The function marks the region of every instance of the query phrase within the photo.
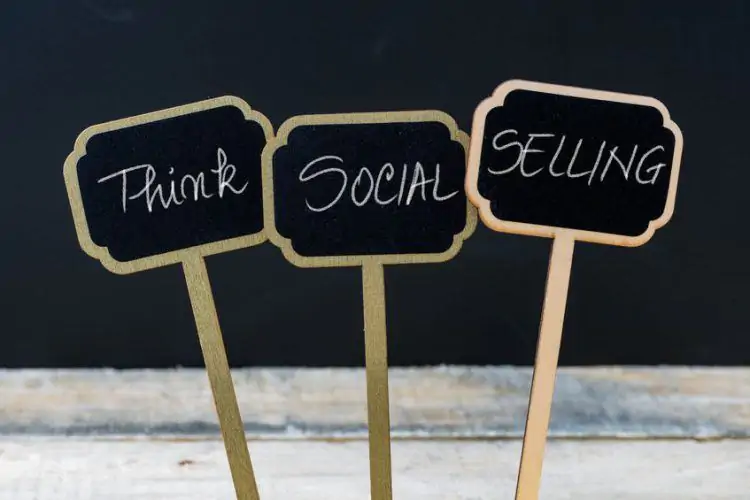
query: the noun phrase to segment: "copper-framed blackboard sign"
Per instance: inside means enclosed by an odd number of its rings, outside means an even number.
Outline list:
[[[682,148],[682,135],[663,104],[653,98],[550,84],[513,80],[498,87],[492,96],[481,103],[475,111],[466,187],[468,196],[479,209],[481,218],[490,228],[507,232],[552,237],[560,231],[573,231],[576,240],[627,246],[637,246],[649,240],[657,229],[667,223],[674,209]]]

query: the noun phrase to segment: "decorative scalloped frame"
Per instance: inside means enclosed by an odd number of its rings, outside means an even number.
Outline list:
[[[459,252],[465,240],[469,238],[476,228],[477,220],[476,210],[467,198],[466,225],[462,231],[454,235],[453,242],[449,249],[441,253],[415,254],[320,256],[312,257],[299,254],[293,248],[291,239],[285,237],[276,230],[273,182],[273,156],[276,151],[287,144],[289,135],[296,127],[326,124],[375,124],[417,122],[439,122],[446,126],[451,135],[451,140],[459,143],[468,154],[469,136],[459,129],[454,119],[444,112],[435,110],[420,111],[377,112],[338,114],[306,115],[295,116],[287,120],[279,127],[276,137],[265,146],[262,156],[263,184],[265,227],[270,241],[280,249],[287,260],[298,267],[333,267],[362,266],[367,263],[394,264],[436,263],[448,261]]]
[[[484,224],[494,231],[553,238],[560,234],[573,235],[575,240],[621,246],[633,247],[642,245],[651,239],[656,230],[664,226],[670,219],[673,214],[683,147],[683,139],[681,131],[675,122],[671,120],[669,113],[665,105],[653,98],[644,96],[610,92],[521,80],[510,80],[497,87],[491,96],[480,103],[474,114],[469,151],[465,189],[469,200],[479,209],[479,215]],[[506,96],[514,90],[523,90],[575,97],[648,106],[656,109],[662,114],[663,126],[673,132],[675,143],[667,199],[663,213],[656,219],[651,221],[646,231],[637,236],[628,236],[558,227],[508,221],[497,218],[491,211],[490,201],[479,194],[477,185],[486,117],[490,110],[503,106]]]
[[[260,244],[267,240],[266,228],[256,233],[181,249],[125,262],[114,259],[106,246],[99,246],[92,240],[85,213],[77,173],[77,165],[80,159],[85,156],[88,140],[99,134],[208,110],[229,105],[240,109],[247,120],[257,122],[263,130],[266,140],[266,146],[273,138],[273,128],[270,121],[261,113],[252,109],[244,100],[233,96],[224,96],[90,126],[80,133],[75,142],[74,148],[64,163],[64,177],[79,243],[85,253],[99,260],[106,269],[117,274],[127,274],[182,262],[189,258],[217,254]]]

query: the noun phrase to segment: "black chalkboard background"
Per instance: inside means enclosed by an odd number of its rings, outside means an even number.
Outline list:
[[[517,78],[654,96],[665,103],[684,133],[685,147],[674,218],[645,246],[633,249],[581,243],[576,247],[561,364],[653,363],[750,364],[747,286],[750,276],[747,188],[750,179],[747,118],[750,114],[750,13],[746,2],[590,2],[582,0],[490,2],[417,1],[273,3],[182,0],[178,1],[30,0],[5,4],[0,15],[0,146],[4,178],[0,210],[3,243],[0,247],[0,366],[165,366],[202,364],[182,270],[177,265],[125,276],[111,274],[78,247],[62,176],[62,165],[78,133],[88,125],[226,94],[237,95],[270,118],[275,127],[294,114],[439,108],[453,116],[467,132],[474,107],[505,79]],[[496,234],[480,226],[453,261],[441,264],[386,267],[391,363],[532,363],[550,247],[548,239]],[[361,274],[358,269],[300,269],[290,265],[273,245],[268,244],[207,258],[230,359],[234,365],[361,365],[363,361]]]

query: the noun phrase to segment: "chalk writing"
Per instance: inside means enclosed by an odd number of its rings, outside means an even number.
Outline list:
[[[519,136],[517,129],[505,129],[494,136],[492,140],[492,148],[498,152],[513,148],[517,150],[515,162],[508,166],[500,167],[496,166],[488,167],[488,172],[493,175],[507,175],[517,170],[523,177],[530,178],[546,170],[552,178],[566,176],[570,178],[587,177],[587,183],[590,187],[596,178],[603,183],[613,162],[626,181],[632,179],[643,185],[654,185],[662,169],[667,165],[665,162],[647,163],[652,155],[665,152],[664,146],[657,145],[647,149],[636,144],[629,150],[623,149],[627,154],[618,153],[619,146],[607,145],[607,141],[601,141],[593,166],[588,170],[582,170],[586,167],[575,165],[582,146],[592,143],[578,138],[566,167],[562,166],[555,170],[556,163],[565,145],[567,136],[562,134],[556,147],[551,142],[557,135],[550,133],[528,133],[525,141],[511,140]],[[530,154],[540,154],[539,160],[531,158],[534,167],[528,164]],[[541,148],[542,139],[547,139],[552,148]],[[629,158],[626,164],[622,158]],[[548,161],[543,161],[546,153]],[[600,173],[596,175],[601,165]],[[549,153],[554,151],[550,158]],[[627,151],[631,151],[628,157]]]
[[[225,151],[220,146],[217,150],[217,167],[209,169],[210,173],[214,174],[215,191],[207,192],[206,187],[207,180],[205,172],[201,172],[196,175],[186,174],[178,178],[173,177],[175,170],[173,166],[168,169],[168,174],[170,178],[166,181],[157,182],[157,169],[151,164],[143,164],[130,167],[120,170],[101,178],[96,182],[101,183],[119,178],[121,182],[121,200],[123,213],[127,213],[128,202],[143,198],[147,209],[149,213],[153,212],[156,202],[165,210],[172,206],[181,205],[188,200],[195,202],[205,199],[209,199],[216,195],[223,198],[227,190],[236,195],[242,194],[246,190],[249,183],[245,182],[242,186],[238,187],[233,183],[236,172],[236,166],[229,162]],[[129,174],[142,173],[143,187],[132,194],[129,188]],[[130,186],[134,185],[131,178]]]
[[[341,157],[333,155],[323,155],[307,163],[299,175],[299,180],[304,183],[324,175],[335,176],[342,184],[333,200],[326,204],[315,206],[307,199],[305,201],[307,208],[314,212],[323,212],[335,206],[346,194],[355,206],[361,207],[371,201],[383,207],[394,203],[399,206],[408,206],[417,201],[427,202],[431,201],[444,202],[459,194],[458,190],[447,193],[441,193],[440,182],[440,163],[435,164],[434,175],[430,176],[421,162],[416,162],[412,165],[405,163],[397,169],[392,163],[385,163],[377,169],[376,175],[366,165],[360,168],[350,184],[347,171],[339,166],[345,163]],[[431,190],[427,190],[431,183]],[[324,164],[327,168],[321,168]]]

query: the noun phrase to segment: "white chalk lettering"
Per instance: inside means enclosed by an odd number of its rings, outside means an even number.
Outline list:
[[[129,198],[127,192],[127,174],[131,172],[137,171],[145,168],[148,169],[154,169],[151,165],[146,164],[142,165],[139,165],[121,170],[109,175],[99,179],[97,182],[100,183],[105,182],[114,178],[118,176],[122,176],[122,187],[121,191],[122,195],[122,208],[124,213],[128,212],[127,211],[127,202]]]
[[[575,173],[572,172],[572,168],[574,164],[574,159],[570,162],[567,172],[568,177],[573,178],[577,178],[585,176],[591,176],[596,169],[600,161],[603,150],[606,145],[606,141],[603,141],[598,151],[597,158],[593,169],[588,171]],[[580,148],[580,141],[579,146]]]
[[[214,196],[213,194],[206,193],[205,178],[205,173],[202,172],[195,176],[188,174],[184,175],[180,183],[180,191],[183,198],[187,199],[189,197],[186,193],[185,187],[187,182],[192,182],[192,197],[193,201],[197,201],[201,198],[208,199]]]
[[[653,153],[660,150],[664,152],[664,147],[660,145],[654,147],[645,153],[641,159],[636,169],[636,180],[641,184],[655,184],[658,175],[662,168],[667,165],[664,163],[659,163],[653,166],[646,169],[646,173],[654,172],[651,178],[647,180],[643,180],[640,175],[641,169],[645,160]]]
[[[664,146],[656,145],[639,156],[642,146],[637,144],[623,148],[618,145],[608,145],[607,141],[595,142],[585,141],[581,138],[577,140],[574,149],[570,151],[572,145],[566,148],[567,135],[560,135],[556,148],[541,148],[533,142],[541,138],[549,139],[554,138],[556,134],[546,133],[530,133],[522,135],[515,129],[506,129],[496,134],[492,141],[492,149],[498,152],[517,147],[517,157],[512,165],[488,164],[485,168],[490,175],[508,175],[517,170],[522,177],[529,178],[539,175],[546,171],[552,178],[587,178],[587,185],[591,187],[595,180],[603,183],[608,175],[612,176],[612,166],[616,165],[615,171],[619,170],[625,182],[634,180],[640,184],[655,184],[662,169],[668,165],[664,161],[646,167],[650,156],[665,151]],[[579,154],[582,148],[593,148],[595,143],[597,147],[596,159],[588,170],[584,164],[578,164]],[[561,157],[566,157],[570,155],[566,170],[556,166]],[[623,160],[626,153],[618,153],[623,150],[631,152],[626,164]],[[533,166],[528,163],[530,154],[536,159]],[[519,139],[508,142],[508,138]],[[594,156],[588,154],[584,157]]]
[[[306,182],[322,175],[329,173],[337,173],[343,177],[343,181],[342,186],[337,195],[329,204],[322,207],[316,208],[311,205],[307,199],[305,201],[307,208],[314,212],[324,212],[336,204],[342,196],[346,189],[347,181],[347,173],[342,169],[333,167],[327,168],[306,176],[305,174],[308,169],[323,161],[332,160],[343,163],[343,159],[337,156],[327,155],[318,158],[308,163],[300,173],[299,178],[300,182]]]
[[[609,169],[611,163],[614,161],[618,164],[620,168],[623,173],[625,180],[628,180],[629,175],[636,152],[637,152],[638,147],[637,144],[634,148],[627,166],[623,164],[621,160],[616,156],[616,154],[618,147],[616,146],[610,150],[609,158],[605,166],[600,175],[600,181],[603,181]]]
[[[414,193],[417,188],[421,188],[421,197],[424,202],[426,199],[425,186],[434,180],[430,179],[426,179],[422,165],[418,162],[416,162],[413,175],[412,180],[407,197],[406,205],[410,204]]]
[[[176,205],[181,205],[185,200],[184,194],[182,197],[182,200],[177,199],[176,186],[174,179],[170,180],[170,181],[170,188],[168,197],[165,205],[168,206],[172,203]],[[174,168],[170,166],[169,172],[168,172],[170,176],[174,175]]]
[[[360,169],[359,174],[355,178],[351,186],[351,196],[352,200],[355,205],[360,207],[364,205],[369,199],[373,191],[374,187],[374,179],[372,175],[368,169],[364,167]],[[357,186],[362,183],[363,174],[366,174],[369,180],[369,186],[366,194],[364,198],[360,201],[357,200],[356,195]]]
[[[441,181],[440,164],[435,163],[434,170],[427,167],[418,161],[412,164],[403,164],[399,172],[392,162],[387,162],[376,168],[361,165],[350,180],[343,165],[345,161],[340,156],[326,155],[317,158],[305,165],[298,178],[303,184],[326,174],[339,177],[341,186],[333,199],[324,206],[313,206],[306,198],[305,202],[308,209],[314,212],[324,212],[347,200],[357,207],[363,207],[371,203],[381,207],[392,205],[401,206],[411,206],[417,203],[434,202],[444,202],[453,198],[460,193],[460,189],[446,193]],[[334,162],[340,166],[310,170],[317,166],[322,167],[324,162]],[[348,192],[348,196],[343,195]]]
[[[180,177],[174,177],[176,168],[170,167],[167,172],[168,180],[157,179],[157,169],[151,164],[143,164],[123,169],[98,179],[97,183],[103,183],[119,178],[121,185],[121,202],[123,213],[127,213],[130,202],[143,198],[148,212],[152,213],[156,207],[160,207],[165,210],[171,207],[181,205],[189,200],[195,202],[209,199],[216,195],[223,199],[226,190],[236,195],[244,193],[250,182],[246,182],[239,188],[232,183],[237,172],[235,165],[228,163],[226,152],[221,148],[217,148],[217,165],[215,169],[210,167],[209,171],[216,174],[216,192],[207,192],[205,172],[201,172],[196,175],[186,174]],[[142,173],[142,187],[133,193],[130,188],[133,184],[133,176],[138,172]]]
[[[395,169],[391,163],[385,163],[383,167],[378,174],[375,185],[374,194],[375,201],[380,205],[384,206],[389,204],[399,197],[399,194],[396,194],[387,200],[381,200],[379,195],[380,189],[380,184],[384,173],[387,181],[392,180],[395,175]]]
[[[218,148],[217,153],[217,169],[211,169],[211,172],[216,173],[218,178],[218,193],[220,198],[222,198],[225,189],[228,188],[235,194],[242,194],[248,186],[247,182],[239,189],[235,188],[231,183],[236,173],[236,167],[232,164],[227,164],[227,158],[226,154],[222,148]]]
[[[514,141],[499,147],[497,142],[503,135],[509,134],[518,135],[518,131],[514,129],[507,129],[495,135],[492,142],[493,149],[499,152],[511,147],[518,147],[519,151],[516,161],[513,165],[502,170],[495,170],[491,168],[488,169],[491,174],[498,175],[503,175],[511,172],[522,162],[524,147],[520,141]]]
[[[400,184],[399,195],[398,200],[398,204],[401,205],[403,198],[404,191],[407,177],[407,172],[408,166],[409,165],[405,164],[402,167],[402,174]]]
[[[566,172],[565,171],[561,172],[554,172],[554,165],[562,149],[565,142],[566,137],[567,136],[563,135],[560,142],[550,163],[549,168],[550,175],[553,177],[557,177],[564,176]],[[578,149],[576,149],[575,155],[577,155]],[[580,147],[580,142],[579,145]]]
[[[554,134],[541,133],[543,134],[529,134],[529,138],[526,143],[521,153],[521,161],[520,168],[521,174],[525,177],[532,177],[542,171],[545,167],[540,167],[539,169],[533,172],[529,173],[525,172],[524,167],[525,160],[528,153],[543,153],[545,150],[537,149],[531,149],[531,144],[534,139],[537,138],[554,137]]]
[[[433,187],[433,198],[437,201],[445,201],[452,198],[457,195],[461,191],[457,190],[447,195],[441,196],[438,193],[439,189],[440,175],[440,166],[439,162],[436,166],[435,183]]]

